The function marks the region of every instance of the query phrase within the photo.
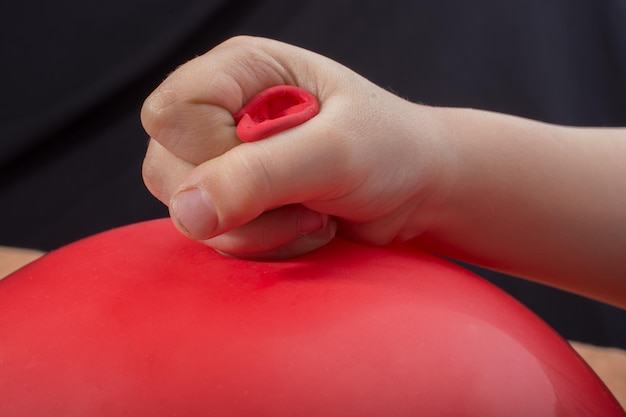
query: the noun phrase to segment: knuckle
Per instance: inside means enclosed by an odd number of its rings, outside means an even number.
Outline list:
[[[175,115],[180,113],[181,99],[179,95],[179,91],[183,91],[176,76],[173,74],[160,86],[150,95],[145,99],[140,112],[140,119],[145,131],[152,137],[158,139],[162,137],[171,127],[173,121],[176,120]]]
[[[229,46],[238,46],[242,44],[242,43],[245,44],[251,41],[252,37],[248,35],[238,35],[231,37],[223,42],[222,45]]]
[[[158,198],[161,189],[160,184],[159,178],[158,171],[153,159],[147,154],[143,161],[141,171],[143,180],[145,185],[150,192]]]
[[[141,172],[144,183],[150,192],[161,201],[168,206],[172,196],[190,175],[196,167],[195,165],[185,162],[169,152],[166,148],[162,147],[158,142],[151,140],[142,164]]]
[[[221,45],[222,46],[230,48],[230,47],[237,48],[254,48],[255,45],[257,45],[263,41],[263,39],[258,37],[247,35],[236,35],[222,42]]]

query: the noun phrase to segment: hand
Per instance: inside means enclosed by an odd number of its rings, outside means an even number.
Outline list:
[[[142,122],[151,139],[143,166],[144,180],[149,190],[169,207],[172,218],[183,233],[225,253],[248,258],[283,258],[312,250],[330,241],[337,232],[352,238],[376,244],[413,238],[424,229],[437,203],[442,175],[442,147],[437,138],[437,118],[434,109],[410,103],[376,86],[338,63],[308,51],[267,39],[242,37],[232,39],[182,66],[163,82],[146,101],[142,110]],[[320,114],[302,125],[257,142],[243,144],[235,134],[233,114],[262,89],[281,84],[295,85],[310,91],[320,102]]]

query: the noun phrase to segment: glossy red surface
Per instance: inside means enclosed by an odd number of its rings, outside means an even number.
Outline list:
[[[2,416],[232,416],[387,416],[543,416],[621,416],[623,412],[601,382],[564,340],[524,307],[487,282],[447,262],[408,248],[385,249],[362,246],[339,239],[314,253],[289,261],[269,263],[251,262],[223,257],[202,245],[182,237],[166,219],[119,228],[78,242],[51,253],[0,282],[0,408]]]

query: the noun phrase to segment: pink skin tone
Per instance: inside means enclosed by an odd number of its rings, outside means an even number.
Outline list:
[[[366,243],[383,245],[393,241],[407,242],[440,254],[593,297],[618,306],[626,306],[626,257],[622,255],[626,242],[626,128],[577,128],[547,124],[508,115],[470,109],[432,107],[411,103],[390,93],[335,62],[309,51],[266,39],[239,37],[228,41],[177,69],[145,102],[141,119],[151,138],[143,168],[145,184],[155,196],[168,205],[175,223],[183,233],[229,255],[255,259],[273,259],[295,256],[325,245],[337,234]],[[236,137],[233,115],[255,95],[271,85],[296,85],[312,93],[320,102],[320,114],[303,124],[254,143],[243,143]]]

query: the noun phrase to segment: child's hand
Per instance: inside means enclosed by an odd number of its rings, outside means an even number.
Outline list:
[[[404,240],[414,237],[424,229],[438,200],[443,176],[441,170],[442,146],[436,139],[438,124],[434,109],[409,103],[378,87],[336,62],[296,47],[265,39],[243,37],[232,39],[179,68],[145,101],[141,120],[151,138],[143,169],[145,183],[154,195],[169,206],[171,215],[181,231],[223,252],[243,257],[272,258],[292,256],[315,249],[333,238],[337,230],[353,238],[380,244],[396,239]],[[242,143],[235,134],[235,124],[232,115],[257,93],[268,87],[282,84],[295,85],[310,91],[320,102],[320,114],[302,125],[255,143]]]

